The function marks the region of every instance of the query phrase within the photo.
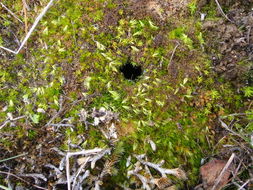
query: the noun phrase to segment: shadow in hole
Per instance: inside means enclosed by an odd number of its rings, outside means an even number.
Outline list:
[[[142,75],[143,71],[142,72],[142,67],[140,66],[133,65],[130,60],[129,58],[126,63],[119,68],[120,70],[123,74],[125,78],[129,80],[133,80],[133,81],[137,79],[138,79],[138,77]]]

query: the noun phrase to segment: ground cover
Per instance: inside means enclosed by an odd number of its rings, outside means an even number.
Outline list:
[[[231,180],[241,185],[252,176],[252,161],[249,156],[252,152],[250,136],[252,129],[251,123],[252,73],[252,8],[252,2],[248,1],[235,2],[231,1],[220,3],[231,22],[225,19],[217,8],[217,3],[210,1],[158,1],[152,0],[138,1],[110,0],[88,1],[84,0],[78,1],[63,0],[55,2],[43,18],[18,56],[1,49],[0,94],[0,146],[1,150],[0,175],[0,184],[15,189],[34,189],[38,188],[53,189],[125,189],[157,189],[190,189],[200,183],[200,166],[214,157],[226,161],[234,150],[223,145],[230,145],[240,149],[234,162],[236,167],[241,160],[246,163],[244,168],[239,167],[242,174]],[[0,45],[13,49],[17,49],[37,15],[49,1],[26,0],[26,7],[23,1],[14,1],[3,0],[3,4],[14,12],[21,21],[11,15],[6,9],[2,8],[0,14]],[[14,159],[3,160],[17,155],[22,155]],[[232,127],[237,135],[226,129]],[[209,189],[207,185],[202,177],[204,188]],[[233,188],[234,184],[230,183],[227,188]],[[17,176],[9,177],[8,172]],[[250,186],[250,180],[245,186]],[[242,113],[234,116],[233,113]],[[93,152],[80,152],[86,150]]]

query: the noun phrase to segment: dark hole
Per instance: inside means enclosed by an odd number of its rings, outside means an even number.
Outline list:
[[[128,60],[125,64],[120,67],[120,70],[123,74],[126,79],[130,80],[134,80],[138,79],[138,77],[142,75],[142,67],[140,66],[133,65],[129,59]]]

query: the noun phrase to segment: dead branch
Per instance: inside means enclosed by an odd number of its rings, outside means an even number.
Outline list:
[[[94,167],[97,160],[102,158],[105,154],[110,154],[111,150],[111,148],[105,149],[97,148],[93,148],[95,149],[88,150],[84,150],[77,152],[68,152],[66,155],[66,170],[67,180],[68,190],[71,190],[71,182],[73,181],[75,185],[76,183],[76,181],[75,181],[77,177],[80,173],[80,167],[77,173],[74,178],[70,176],[70,169],[69,158],[72,156],[84,155],[85,157],[89,157],[89,159],[88,159],[86,164],[84,161],[85,165],[89,162],[91,162],[91,167],[95,168]],[[82,169],[85,166],[81,166]]]
[[[18,18],[15,14],[2,3],[0,3],[3,8],[7,10],[10,14],[20,22],[23,23],[23,21]]]
[[[21,117],[13,118],[9,118],[0,126],[0,130],[9,123],[15,121],[19,120],[20,119],[26,118],[26,116],[19,116]]]
[[[175,176],[180,179],[187,179],[186,174],[181,169],[177,168],[173,169],[169,169],[163,168],[161,167],[163,163],[157,164],[156,164],[142,160],[142,155],[138,155],[140,156],[135,156],[139,162],[156,170],[160,173],[162,177],[167,177],[167,174],[170,174]]]
[[[240,187],[238,190],[243,190],[246,185],[251,181],[253,180],[253,179],[250,179],[248,180],[241,186]]]
[[[171,64],[176,51],[180,44],[179,42],[176,42],[177,44],[173,50],[172,55],[171,54],[170,60],[168,64],[167,69],[169,72],[169,68]]]
[[[215,183],[211,190],[215,190],[217,186],[220,182],[224,174],[231,164],[235,156],[235,155],[233,152],[228,161],[222,170]]]
[[[10,52],[14,54],[18,54],[22,48],[23,48],[27,41],[28,40],[35,29],[39,22],[46,13],[51,6],[53,4],[54,0],[50,0],[50,1],[47,5],[39,15],[34,22],[34,23],[29,31],[22,42],[20,46],[17,51],[1,46],[0,47],[0,48]]]
[[[27,5],[26,0],[22,0],[23,6],[24,17],[25,25],[25,33],[27,36],[28,30],[28,26],[27,11]]]
[[[233,22],[232,20],[228,18],[228,17],[224,12],[221,6],[220,5],[218,0],[215,0],[216,3],[221,13],[228,21]]]
[[[48,190],[45,188],[41,187],[37,185],[32,184],[29,182],[21,178],[14,174],[8,172],[0,171],[0,174],[3,174],[12,176],[27,184],[30,185],[31,185],[39,189]]]
[[[237,133],[228,127],[229,126],[225,123],[219,118],[219,120],[221,124],[221,126],[227,130],[234,135],[235,135],[243,139],[244,140],[246,140],[246,137],[243,136],[238,133]]]

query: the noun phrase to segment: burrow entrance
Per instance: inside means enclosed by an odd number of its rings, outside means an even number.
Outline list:
[[[134,65],[133,62],[132,64],[129,58],[126,63],[122,65],[119,69],[123,74],[125,78],[125,79],[132,80],[136,80],[141,76],[143,72],[142,67],[138,65]]]

